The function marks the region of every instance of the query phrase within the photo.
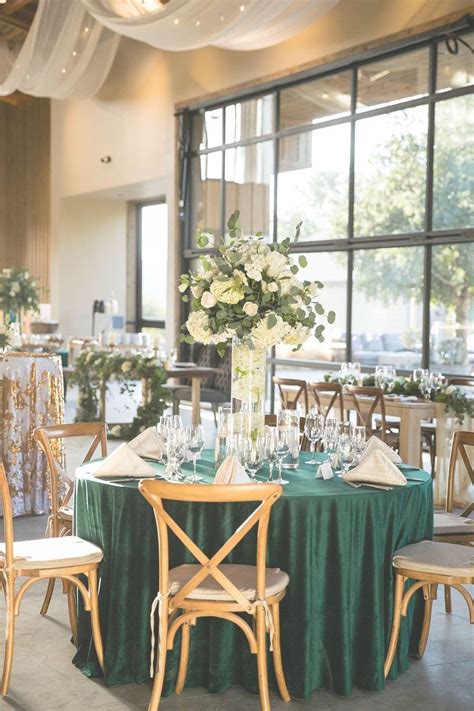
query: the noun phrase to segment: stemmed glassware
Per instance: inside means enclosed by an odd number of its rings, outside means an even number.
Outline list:
[[[273,482],[273,473],[275,464],[278,459],[278,452],[279,432],[278,428],[266,426],[265,431],[265,453],[269,468],[269,473],[268,482]]]
[[[202,477],[197,477],[197,459],[204,446],[204,439],[202,427],[198,425],[192,425],[186,428],[187,449],[191,452],[193,460],[193,474],[185,480],[191,483],[195,483],[202,481]]]
[[[419,383],[419,388],[425,400],[429,400],[430,398],[433,385],[431,377],[429,371],[426,371],[423,375]]]
[[[352,429],[352,437],[354,444],[356,453],[355,462],[359,463],[366,444],[366,427],[362,425],[355,425]]]
[[[287,485],[289,481],[282,478],[282,473],[283,461],[290,449],[291,441],[291,431],[287,428],[277,428],[278,435],[277,440],[277,448],[278,470],[278,477],[274,482],[281,485]]]
[[[349,436],[344,435],[339,438],[338,445],[338,454],[339,460],[342,466],[342,474],[346,474],[349,469],[350,464],[354,461],[355,455],[356,454],[355,445],[353,438]]]
[[[315,413],[308,413],[305,420],[305,427],[304,431],[307,438],[310,443],[310,451],[313,455],[312,459],[308,460],[307,464],[317,464],[318,462],[314,456],[317,442],[320,440],[324,432],[325,421],[322,415]]]
[[[181,464],[185,459],[187,447],[187,438],[183,429],[173,429],[168,431],[166,446],[168,463],[169,463],[169,473],[167,478],[171,481],[178,481],[183,478],[179,468]]]
[[[242,464],[249,473],[252,479],[256,482],[256,474],[265,462],[266,453],[265,438],[263,435],[259,434],[255,437],[242,437],[240,441],[240,452]]]

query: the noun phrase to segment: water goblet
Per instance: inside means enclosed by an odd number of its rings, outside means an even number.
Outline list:
[[[265,450],[266,460],[268,461],[269,469],[269,473],[268,482],[273,482],[273,473],[275,464],[278,459],[278,443],[279,433],[277,428],[267,426],[265,429]]]
[[[307,464],[317,464],[318,462],[314,457],[316,445],[321,438],[324,432],[325,421],[323,416],[316,413],[308,413],[305,420],[305,426],[304,431],[306,437],[310,443],[310,451],[313,455],[312,459],[308,460]]]
[[[353,439],[350,437],[344,436],[339,438],[338,447],[338,454],[339,460],[342,466],[342,472],[341,476],[347,473],[349,469],[350,464],[352,464],[354,460],[355,456],[355,447]]]
[[[241,461],[245,468],[249,473],[253,481],[256,483],[256,474],[265,462],[265,440],[262,435],[258,435],[255,437],[243,437],[241,440]]]
[[[185,480],[191,483],[195,483],[202,481],[202,477],[197,477],[197,459],[204,446],[204,439],[202,427],[199,425],[192,425],[186,428],[187,446],[188,451],[191,452],[193,460],[193,474]]]

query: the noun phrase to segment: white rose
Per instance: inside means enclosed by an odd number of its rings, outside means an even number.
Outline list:
[[[209,309],[215,306],[217,302],[217,300],[215,296],[209,291],[205,291],[202,295],[201,299],[201,303],[204,308],[208,308]]]
[[[308,287],[308,291],[310,295],[314,297],[318,295],[318,287],[315,282],[312,282]]]
[[[29,279],[30,275],[28,271],[25,271],[24,273],[24,277],[25,279]]]
[[[19,282],[13,282],[11,286],[11,292],[13,295],[19,292],[20,290],[20,285],[17,283]]]
[[[123,373],[125,373],[129,372],[131,370],[132,366],[130,362],[126,361],[122,364],[121,369]]]
[[[454,393],[456,391],[456,387],[453,385],[449,385],[451,386],[446,387],[445,392],[446,395],[450,395]]]
[[[268,291],[271,292],[277,292],[279,287],[277,286],[279,285],[275,282],[270,282],[268,285]]]
[[[203,291],[202,287],[198,286],[193,286],[191,289],[192,294],[194,298],[198,299],[202,296],[203,292]]]
[[[258,305],[254,303],[250,302],[246,302],[243,307],[243,310],[246,315],[251,317],[256,315],[258,311]]]

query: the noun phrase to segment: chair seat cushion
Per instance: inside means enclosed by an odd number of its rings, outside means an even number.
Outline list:
[[[474,536],[474,519],[467,518],[451,513],[443,512],[434,514],[434,535],[463,534],[470,534]]]
[[[223,564],[218,567],[249,601],[256,601],[256,567],[251,565],[231,564]],[[186,599],[221,601],[235,601],[212,576],[208,576],[205,580],[188,595]],[[203,567],[196,564],[185,564],[170,570],[170,589],[171,595],[177,594],[184,584]],[[265,597],[276,595],[286,589],[290,580],[288,574],[278,569],[266,569],[266,584]]]
[[[63,506],[59,508],[58,513],[61,519],[70,522],[72,522],[73,516],[73,508],[69,506]]]
[[[441,542],[423,541],[402,548],[395,552],[393,559],[393,567],[425,573],[439,574],[443,576],[474,577],[474,550],[467,546]]]
[[[63,536],[65,537],[37,539],[28,541],[14,542],[14,568],[22,570],[72,567],[100,562],[103,557],[102,550],[97,546],[76,536]],[[5,545],[2,541],[0,545],[0,565],[5,566]]]

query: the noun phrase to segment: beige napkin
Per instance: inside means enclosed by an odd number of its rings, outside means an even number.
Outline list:
[[[395,451],[379,438],[375,436],[370,437],[365,446],[364,450],[362,454],[361,461],[365,459],[370,455],[377,451],[381,452],[391,461],[395,463],[402,463],[402,459]]]
[[[103,461],[88,466],[88,470],[96,477],[104,477],[108,476],[129,478],[134,477],[140,478],[149,477],[154,477],[156,473],[155,469],[149,464],[145,462],[133,451],[129,447],[126,443],[123,443]]]
[[[236,484],[251,483],[251,479],[246,473],[244,468],[235,455],[228,455],[217,470],[214,480],[214,484]]]
[[[381,451],[375,451],[369,455],[357,466],[342,476],[348,482],[388,486],[389,487],[395,485],[399,486],[408,484],[406,478],[389,458]]]
[[[141,457],[147,457],[159,460],[163,456],[164,448],[164,444],[162,439],[154,427],[149,427],[142,432],[128,443],[129,448],[136,454]]]

